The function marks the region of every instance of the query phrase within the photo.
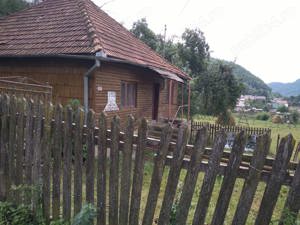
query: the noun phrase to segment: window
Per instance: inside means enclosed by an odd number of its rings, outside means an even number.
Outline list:
[[[137,91],[137,84],[132,82],[128,82],[122,81],[121,84],[121,106],[122,108],[131,107],[136,107]]]

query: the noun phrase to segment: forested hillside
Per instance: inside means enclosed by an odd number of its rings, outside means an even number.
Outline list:
[[[295,96],[300,95],[300,79],[299,79],[294,82],[290,83],[285,83],[275,82],[268,84],[272,91],[288,97],[291,96]]]
[[[270,96],[271,92],[271,88],[266,84],[259,78],[243,67],[239,65],[232,62],[227,61],[213,58],[211,58],[210,62],[215,64],[216,63],[220,64],[218,63],[222,62],[222,63],[231,67],[234,75],[239,81],[243,83],[244,87],[243,94],[257,95]]]

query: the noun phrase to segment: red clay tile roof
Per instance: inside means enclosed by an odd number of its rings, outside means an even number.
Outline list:
[[[101,50],[105,52],[109,57],[125,60],[142,65],[155,67],[172,72],[184,78],[188,78],[188,76],[178,68],[169,63],[142,42],[136,38],[126,29],[98,7],[90,0],[45,0],[45,1],[26,10],[10,15],[6,17],[0,18],[0,56],[21,56],[44,55],[69,54],[86,54],[91,55]]]

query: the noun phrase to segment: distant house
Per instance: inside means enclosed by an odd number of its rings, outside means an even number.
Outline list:
[[[282,106],[288,107],[289,105],[288,106],[288,101],[281,98],[275,98],[271,101],[272,105],[272,108],[275,109],[276,109]]]
[[[266,97],[264,96],[247,95],[246,95],[240,95],[242,96],[238,99],[237,104],[235,110],[236,111],[242,111],[246,109],[247,107],[248,109],[250,105],[249,104],[250,101],[264,101],[264,102],[266,101]],[[261,111],[261,109],[259,109],[253,108],[254,111]]]
[[[188,104],[189,102],[178,101],[177,94],[180,87],[184,93],[189,90],[190,77],[179,69],[165,60],[134,36],[127,30],[98,7],[91,0],[46,0],[41,3],[28,9],[0,19],[0,77],[17,76],[27,77],[36,81],[50,84],[53,88],[53,94],[52,99],[56,102],[66,103],[73,99],[77,99],[88,108],[92,108],[97,112],[105,111],[111,116],[117,114],[122,118],[131,113],[137,117],[144,117],[155,120],[161,117],[172,119],[175,115],[180,105]]]

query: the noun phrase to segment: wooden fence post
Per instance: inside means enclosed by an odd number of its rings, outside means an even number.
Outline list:
[[[8,162],[7,164],[8,156],[8,128],[8,123],[9,103],[9,97],[6,95],[2,95],[1,98],[1,131],[0,158],[0,201],[5,201],[7,197],[8,189],[8,167]]]
[[[193,195],[198,177],[199,172],[198,170],[200,162],[201,164],[202,157],[205,151],[205,146],[207,142],[207,130],[204,126],[203,128],[199,130],[196,139],[195,145],[191,156],[189,165],[185,179],[184,184],[182,191],[182,192],[178,206],[178,211],[176,214],[176,219],[175,217],[176,224],[181,225],[185,225],[190,207]]]
[[[119,199],[119,175],[118,177],[119,169],[119,140],[120,124],[119,117],[115,116],[114,117],[111,123],[111,138],[110,159],[110,167],[109,188],[109,224],[111,224],[118,225],[118,221],[119,215],[118,217]]]
[[[63,217],[68,221],[70,220],[71,216],[71,188],[72,172],[71,174],[72,168],[72,153],[73,148],[72,139],[73,135],[72,134],[73,112],[72,108],[68,105],[65,109],[65,114],[64,133],[64,137],[63,158]]]
[[[151,182],[144,215],[142,224],[145,225],[152,225],[159,192],[163,174],[166,158],[168,152],[169,144],[171,140],[172,136],[172,128],[170,124],[168,124],[163,130],[161,135],[160,144],[159,150],[158,150],[154,159],[154,165]]]
[[[106,170],[107,162],[106,164],[107,158],[107,136],[106,138],[107,131],[107,127],[106,116],[103,111],[100,115],[99,120],[99,125],[98,146],[98,161],[97,186],[97,202],[98,212],[97,221],[97,225],[106,225],[106,192],[107,194],[106,187],[106,174],[107,168]]]
[[[53,169],[52,174],[53,178],[52,193],[52,213],[53,219],[58,219],[60,214],[60,201],[61,187],[60,189],[61,183],[61,170],[62,164],[61,166],[62,156],[62,138],[63,134],[62,117],[62,111],[63,113],[62,107],[59,103],[57,106],[56,104],[55,115],[55,120],[53,138],[52,152],[53,156]]]
[[[242,154],[244,150],[246,142],[246,136],[244,132],[242,130],[242,132],[238,134],[234,142],[229,159],[222,184],[219,196],[217,202],[212,221],[211,225],[220,225],[224,224],[225,217],[234,186],[235,181],[237,176],[237,174],[242,157]]]
[[[51,181],[50,183],[51,177],[50,179],[51,163],[52,158],[51,155],[51,147],[50,147],[53,142],[52,141],[52,133],[53,129],[52,128],[53,110],[53,106],[50,102],[46,108],[44,124],[43,128],[42,147],[42,158],[43,166],[42,171],[43,177],[42,175],[43,184],[42,188],[43,204],[43,210],[47,225],[50,221],[50,189]]]
[[[164,196],[158,222],[159,225],[165,225],[169,224],[171,210],[175,196],[178,183],[182,164],[185,152],[185,148],[187,144],[189,134],[188,132],[188,128],[187,124],[182,124],[178,132],[178,136],[177,140],[176,147],[173,152],[172,161],[170,167],[168,178],[165,190]]]
[[[272,215],[280,190],[282,184],[287,173],[287,167],[290,160],[295,143],[293,137],[290,133],[289,135],[281,139],[275,160],[273,164],[272,170],[272,174],[265,190],[256,221],[255,220],[255,225],[262,225],[269,224],[271,220]]]
[[[75,215],[80,212],[82,205],[82,182],[83,170],[83,153],[82,155],[83,147],[83,136],[82,132],[83,132],[84,117],[84,113],[83,109],[79,107],[76,111],[75,114],[74,118],[75,122],[74,131],[74,215]]]
[[[95,162],[95,143],[94,139],[95,121],[95,114],[93,110],[89,110],[88,114],[87,115],[87,127],[86,146],[87,150],[86,169],[86,201],[89,203],[94,204],[94,186]]]
[[[120,203],[119,224],[122,225],[127,225],[128,223],[128,219],[129,205],[131,176],[132,162],[133,138],[134,126],[134,119],[132,116],[128,116],[126,128],[125,133],[124,147],[122,157],[121,183],[121,188]]]
[[[203,182],[199,196],[192,224],[195,225],[204,224],[207,211],[213,190],[213,189],[219,169],[220,165],[220,162],[226,141],[226,135],[224,129],[221,129],[217,134],[212,151],[211,155],[208,162],[208,168],[205,174]]]
[[[17,101],[16,96],[12,96],[10,99],[9,106],[9,134],[8,153],[8,169],[9,173],[8,186],[9,187],[13,184],[15,184],[15,163],[16,135],[16,115],[17,111],[16,109]]]
[[[137,149],[136,148],[135,160],[135,164],[134,166],[132,187],[131,198],[130,210],[129,221],[129,225],[138,225],[139,223],[139,219],[140,205],[142,188],[144,172],[145,155],[147,136],[147,123],[146,119],[143,118],[140,122],[138,130]]]

